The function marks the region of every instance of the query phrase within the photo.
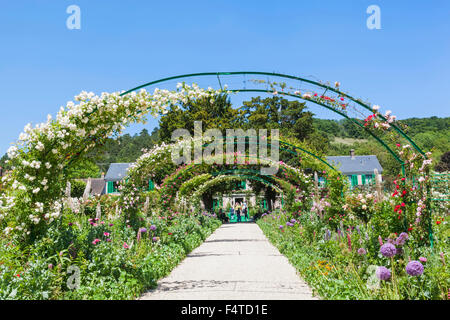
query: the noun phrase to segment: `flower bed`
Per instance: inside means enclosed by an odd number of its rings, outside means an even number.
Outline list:
[[[370,224],[365,224],[360,221],[354,223],[354,227],[340,228],[332,232],[315,213],[304,213],[293,219],[291,215],[274,213],[270,215],[264,215],[257,223],[269,239],[299,272],[304,279],[321,298],[328,299],[448,299],[450,283],[450,270],[448,263],[449,244],[447,230],[441,223],[434,229],[436,240],[434,249],[418,245],[406,232],[399,235],[393,234],[386,238],[379,237]],[[448,215],[443,223],[448,224]]]
[[[4,237],[0,241],[0,299],[134,299],[147,290],[156,286],[157,280],[165,276],[192,250],[203,242],[222,222],[212,216],[200,214],[191,216],[181,215],[166,217],[151,217],[140,222],[141,226],[137,231],[121,219],[111,220],[101,220],[84,216],[68,215],[57,225],[52,226],[40,240],[25,248],[19,248],[16,244]]]

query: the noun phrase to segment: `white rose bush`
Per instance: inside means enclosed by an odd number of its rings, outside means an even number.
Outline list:
[[[129,123],[145,123],[147,115],[157,116],[166,113],[169,107],[178,103],[217,95],[222,92],[211,88],[201,89],[195,83],[191,86],[179,83],[175,91],[155,89],[152,94],[143,89],[123,95],[119,92],[109,93],[104,92],[100,95],[84,91],[75,97],[75,101],[69,101],[65,107],[61,107],[55,118],[49,115],[46,122],[33,127],[28,123],[16,143],[8,149],[9,163],[12,169],[2,180],[3,190],[0,196],[0,224],[5,233],[14,233],[19,237],[34,238],[51,223],[62,214],[62,199],[67,179],[67,172],[74,163],[95,146],[101,144],[109,137],[119,135]]]

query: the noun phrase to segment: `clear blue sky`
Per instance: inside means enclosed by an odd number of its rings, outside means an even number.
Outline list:
[[[345,1],[248,1],[176,1],[48,0],[22,1],[1,1],[0,20],[0,155],[4,154],[12,141],[16,140],[25,124],[45,121],[47,114],[55,115],[59,108],[83,89],[97,93],[127,89],[158,78],[192,72],[253,70],[277,72],[314,77],[326,81],[340,81],[344,90],[382,106],[383,110],[390,109],[401,119],[407,117],[450,116],[450,0],[412,1],[349,0]],[[366,7],[376,3],[381,9],[381,30],[369,30],[366,26]],[[70,30],[66,28],[67,8],[71,3],[81,7],[81,30]],[[151,121],[147,126],[150,131],[158,121]],[[129,132],[135,132],[141,128],[131,128]]]

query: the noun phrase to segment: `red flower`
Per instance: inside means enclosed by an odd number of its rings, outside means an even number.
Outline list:
[[[168,235],[172,235],[172,233],[168,233]]]
[[[408,227],[408,232],[412,231],[413,229],[411,226],[409,229]]]
[[[439,221],[436,221],[437,226],[438,225],[442,222],[438,220]]]

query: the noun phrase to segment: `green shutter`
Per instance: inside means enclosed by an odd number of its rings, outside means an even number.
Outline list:
[[[150,191],[154,190],[154,182],[151,180],[149,180],[149,186],[148,190]]]
[[[352,186],[354,186],[358,185],[358,182],[357,175],[352,175]]]
[[[113,193],[114,190],[113,181],[108,181],[107,184],[107,194]]]
[[[366,183],[366,176],[367,175],[363,174],[361,176],[362,185],[365,185]]]

